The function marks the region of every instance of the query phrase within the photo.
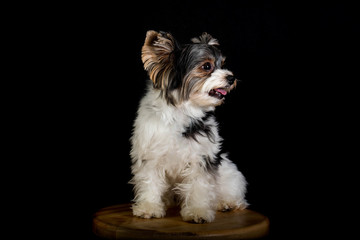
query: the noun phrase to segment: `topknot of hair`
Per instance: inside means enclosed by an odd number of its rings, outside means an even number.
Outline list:
[[[216,45],[220,45],[219,44],[218,40],[214,38],[209,34],[205,32],[201,35],[201,36],[193,38],[190,40],[194,43],[201,44]]]

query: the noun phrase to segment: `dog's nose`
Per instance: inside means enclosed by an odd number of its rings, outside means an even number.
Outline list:
[[[232,85],[236,79],[233,75],[228,75],[226,78],[229,84]]]

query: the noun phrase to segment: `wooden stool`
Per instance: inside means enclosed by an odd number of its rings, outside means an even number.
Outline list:
[[[168,209],[165,217],[158,219],[143,219],[133,216],[130,204],[122,204],[104,208],[100,210],[94,215],[93,222],[93,231],[96,235],[104,238],[117,239],[179,239],[183,240],[192,239],[240,239],[259,238],[267,235],[269,227],[269,222],[268,218],[261,214],[250,210],[239,210],[227,212],[217,212],[214,222],[202,224],[189,223],[183,221],[179,213],[179,209]]]

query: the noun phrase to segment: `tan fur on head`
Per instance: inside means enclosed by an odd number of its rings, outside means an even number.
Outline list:
[[[142,48],[142,62],[143,60],[145,70],[147,70],[150,78],[154,84],[154,87],[164,89],[167,87],[170,74],[173,67],[171,54],[175,48],[175,41],[171,34],[162,32],[159,33],[155,31],[151,30],[147,32],[145,42]]]

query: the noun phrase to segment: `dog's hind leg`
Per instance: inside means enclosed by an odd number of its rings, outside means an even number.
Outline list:
[[[246,182],[245,178],[241,172],[237,169],[236,165],[224,156],[222,156],[222,159],[218,169],[217,183],[217,187],[216,187],[218,203],[217,206],[217,210],[222,211],[226,211],[234,209],[242,209],[247,208],[248,204],[245,199],[246,187]]]

